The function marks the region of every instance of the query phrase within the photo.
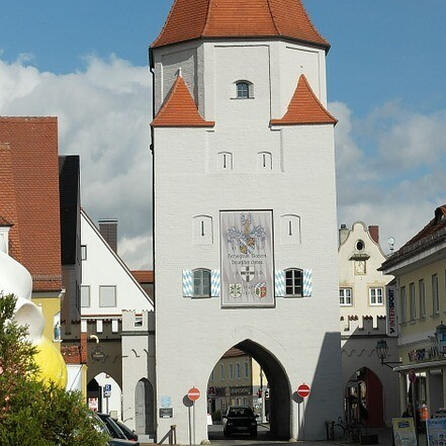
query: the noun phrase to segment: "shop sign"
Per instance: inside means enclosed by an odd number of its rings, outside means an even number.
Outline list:
[[[160,408],[159,411],[159,416],[161,419],[172,418],[173,418],[173,408]]]
[[[413,418],[393,418],[392,421],[394,440],[395,446],[417,446],[417,440],[415,430],[414,422]]]
[[[395,290],[393,287],[388,287],[387,290],[387,335],[390,337],[398,337],[398,327],[396,307]]]
[[[427,436],[428,442],[428,446],[446,446],[446,418],[436,418],[432,419],[428,419],[426,422]]]
[[[244,396],[251,395],[252,393],[252,387],[250,386],[239,386],[237,387],[230,387],[230,395],[233,396]]]

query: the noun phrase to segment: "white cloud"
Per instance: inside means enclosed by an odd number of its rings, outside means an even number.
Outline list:
[[[150,206],[151,194],[151,158],[149,152],[150,133],[149,129],[151,96],[151,81],[147,67],[136,67],[112,55],[108,60],[91,57],[86,58],[86,70],[60,75],[40,71],[27,63],[29,59],[23,57],[9,64],[0,60],[0,115],[47,115],[58,116],[59,130],[59,154],[79,154],[81,159],[82,205],[93,219],[104,217],[115,217],[119,219],[119,229],[124,258],[132,268],[151,266],[149,235],[151,228]],[[138,248],[130,249],[132,245]]]

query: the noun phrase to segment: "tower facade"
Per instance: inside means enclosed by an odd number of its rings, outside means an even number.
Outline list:
[[[177,441],[199,443],[207,438],[206,397],[207,383],[213,367],[229,348],[236,346],[251,355],[260,363],[268,378],[271,402],[271,430],[278,438],[323,439],[325,434],[324,421],[340,416],[342,395],[338,295],[336,202],[334,153],[334,119],[326,110],[325,60],[329,45],[311,23],[300,0],[176,0],[160,35],[151,48],[151,65],[154,76],[154,119],[152,123],[154,160],[154,229],[158,439],[162,438],[173,424],[177,426]],[[189,429],[187,391],[195,385],[202,395],[195,405],[195,428]],[[303,401],[296,395],[297,386],[307,383],[313,388],[310,397]]]

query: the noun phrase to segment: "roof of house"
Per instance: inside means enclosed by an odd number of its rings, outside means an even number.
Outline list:
[[[193,98],[181,74],[179,74],[163,104],[152,122],[152,127],[213,127],[216,122],[205,121],[200,114]]]
[[[442,205],[435,210],[433,219],[421,230],[396,252],[385,261],[380,269],[385,269],[394,265],[401,261],[437,244],[446,240],[446,205]]]
[[[307,78],[302,74],[298,81],[296,89],[290,102],[286,114],[280,119],[271,119],[271,125],[294,125],[317,124],[336,124],[337,120],[330,114],[316,96],[308,82]]]
[[[32,274],[34,291],[57,291],[61,289],[61,262],[60,229],[58,160],[58,144],[57,117],[0,117],[0,199],[0,213],[4,219],[13,224],[9,234],[9,254],[25,266]]]
[[[234,347],[230,349],[223,355],[223,358],[237,357],[242,356],[249,356],[245,352],[235,347]]]
[[[80,160],[78,155],[70,156],[59,156],[59,183],[60,205],[61,231],[61,252],[63,265],[74,265],[78,259],[76,257],[78,246],[80,242],[77,236],[80,232]]]
[[[152,48],[203,38],[258,38],[281,37],[316,46],[328,50],[330,46],[329,42],[319,33],[312,23],[303,5],[301,0],[175,0],[161,33],[152,45]]]
[[[149,270],[132,270],[131,273],[140,284],[150,284],[154,282],[154,272]]]

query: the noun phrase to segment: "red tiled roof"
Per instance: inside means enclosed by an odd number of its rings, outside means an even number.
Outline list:
[[[336,124],[337,121],[325,108],[314,93],[305,76],[306,75],[301,75],[299,79],[297,87],[288,107],[286,114],[280,119],[275,119],[271,120],[271,125],[294,125],[317,124]]]
[[[60,221],[59,202],[58,149],[57,118],[49,117],[0,117],[0,214],[13,225],[10,231],[10,255],[23,264],[33,275],[34,291],[57,291],[61,289]]]
[[[234,347],[230,349],[223,355],[223,358],[233,357],[246,356],[248,355],[243,351],[237,348]]]
[[[154,272],[149,270],[134,270],[130,272],[132,273],[132,274],[138,282],[138,283],[142,284],[149,283],[153,283],[154,281]]]
[[[194,100],[186,84],[181,75],[179,75],[176,80],[164,103],[156,116],[152,122],[152,127],[213,127],[216,122],[206,121],[200,115]]]
[[[165,24],[159,36],[152,45],[153,48],[200,38],[247,37],[282,37],[310,44],[329,49],[330,45],[320,34],[313,25],[303,5],[301,0],[175,0]]]

